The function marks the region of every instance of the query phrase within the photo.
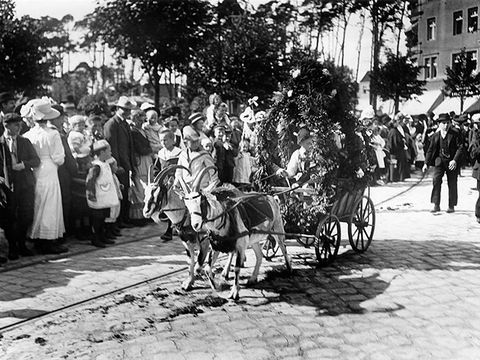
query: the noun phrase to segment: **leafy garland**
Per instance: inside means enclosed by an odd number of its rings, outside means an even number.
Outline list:
[[[296,134],[301,127],[306,127],[315,137],[310,161],[317,164],[319,168],[310,175],[315,193],[306,201],[293,195],[287,198],[283,213],[286,225],[286,231],[313,233],[318,222],[318,217],[327,212],[337,193],[338,177],[348,178],[356,182],[355,171],[362,166],[363,156],[357,140],[360,138],[354,133],[357,125],[353,112],[356,99],[357,85],[352,79],[349,69],[336,67],[332,62],[321,63],[313,59],[306,58],[299,62],[298,67],[291,72],[291,77],[284,85],[283,91],[277,97],[265,121],[259,123],[257,131],[259,135],[256,149],[259,159],[259,169],[254,176],[254,183],[262,191],[271,192],[271,183],[263,179],[276,171],[273,163],[284,168],[296,147]],[[345,146],[340,150],[336,145],[334,135],[339,129],[345,136]]]

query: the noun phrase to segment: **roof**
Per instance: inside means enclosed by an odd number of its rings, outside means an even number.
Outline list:
[[[370,80],[371,72],[369,71],[368,70],[360,81],[361,82],[370,82]]]

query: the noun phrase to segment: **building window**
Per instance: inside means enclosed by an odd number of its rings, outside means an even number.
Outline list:
[[[437,56],[431,56],[433,57],[424,58],[424,80],[433,79],[437,77],[438,64],[437,66]]]
[[[427,40],[435,40],[436,36],[436,19],[434,18],[430,18],[428,19],[427,20]]]
[[[424,79],[430,79],[430,67],[431,61],[430,63],[430,58],[425,58],[424,61]]]
[[[478,67],[478,59],[477,50],[472,50],[474,51],[466,51],[467,61],[472,64],[470,65],[473,67],[474,71],[476,71]],[[459,62],[459,53],[457,53],[452,55],[452,69],[456,70],[455,69]]]
[[[463,22],[463,11],[461,10],[453,13],[453,35],[457,35],[462,34]]]
[[[479,18],[478,13],[478,7],[468,8],[468,16],[467,31],[470,33],[476,32],[478,29],[478,22]]]

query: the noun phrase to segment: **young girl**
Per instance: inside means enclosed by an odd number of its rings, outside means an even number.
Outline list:
[[[238,154],[234,159],[235,165],[233,173],[233,185],[242,190],[250,190],[251,188],[250,177],[253,171],[253,163],[254,159],[249,152],[250,142],[248,139],[245,139],[240,142],[240,150]]]
[[[85,117],[81,115],[75,115],[69,118],[69,122],[71,129],[67,140],[73,156],[76,160],[78,165],[78,169],[79,173],[84,174],[87,172],[91,162],[90,152],[91,150],[91,142],[85,131],[86,126],[85,121]]]

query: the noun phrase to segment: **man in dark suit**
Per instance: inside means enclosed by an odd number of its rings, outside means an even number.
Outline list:
[[[454,213],[454,208],[457,204],[458,199],[457,184],[457,179],[459,172],[459,162],[463,154],[464,149],[462,136],[458,130],[451,126],[451,120],[448,114],[440,114],[436,121],[439,123],[439,129],[431,138],[430,144],[426,153],[425,164],[422,171],[427,171],[428,166],[434,166],[433,181],[433,188],[431,197],[431,201],[434,205],[432,212],[440,212],[440,199],[442,179],[446,172],[449,191],[449,203],[447,213]]]
[[[130,183],[130,179],[134,171],[134,162],[133,145],[130,127],[126,121],[129,117],[134,106],[127,97],[121,96],[117,102],[115,115],[106,122],[104,126],[104,133],[105,139],[110,143],[112,155],[117,161],[118,167],[117,176],[122,186],[122,197],[119,223],[120,227],[131,227],[129,219],[129,204],[128,193]]]
[[[408,150],[407,135],[402,125],[403,114],[397,114],[392,122],[392,126],[388,134],[387,143],[387,147],[390,153],[392,163],[397,165],[392,167],[389,180],[393,182],[396,181],[404,181],[406,177],[409,177],[409,165],[407,161],[407,152]]]
[[[4,116],[5,132],[4,136],[11,160],[11,184],[13,191],[12,201],[9,208],[13,217],[14,239],[8,239],[10,248],[9,253],[9,258],[18,258],[18,254],[25,256],[31,256],[32,252],[26,247],[26,232],[33,222],[34,210],[35,188],[35,178],[33,172],[33,168],[40,166],[40,160],[33,146],[28,139],[24,138],[19,134],[21,129],[22,119],[20,115],[13,113],[9,113]]]
[[[66,232],[69,236],[73,230],[73,222],[70,215],[72,196],[72,190],[71,185],[74,177],[78,177],[78,170],[77,163],[71,152],[67,139],[67,135],[63,126],[65,122],[65,114],[62,105],[52,105],[52,108],[60,112],[60,116],[49,121],[49,127],[57,130],[60,135],[65,153],[65,160],[63,164],[58,167],[58,174],[61,191],[62,199],[63,216]]]

